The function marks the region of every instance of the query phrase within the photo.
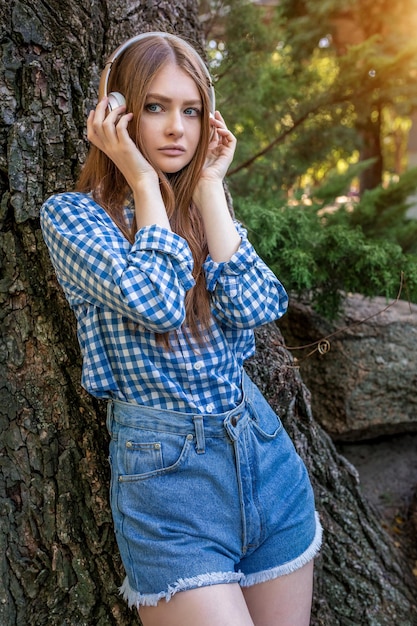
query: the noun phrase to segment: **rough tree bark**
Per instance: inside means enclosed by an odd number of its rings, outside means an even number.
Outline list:
[[[85,154],[84,128],[87,110],[94,104],[98,76],[106,54],[131,34],[150,29],[169,29],[203,43],[197,16],[197,0],[74,0],[70,4],[52,0],[0,0],[0,35],[3,61],[0,67],[1,154],[0,255],[1,262],[0,425],[0,623],[9,626],[120,625],[139,623],[134,613],[127,611],[116,592],[122,575],[108,508],[107,440],[103,404],[92,400],[80,387],[80,361],[73,318],[58,287],[39,230],[38,210],[44,198],[56,191],[70,188]],[[413,624],[416,609],[413,603],[413,583],[404,561],[360,495],[355,472],[337,453],[311,416],[309,395],[298,375],[275,327],[268,327],[258,331],[259,355],[249,364],[249,370],[282,415],[311,471],[326,532],[325,545],[317,566],[313,624],[329,626],[367,624]]]

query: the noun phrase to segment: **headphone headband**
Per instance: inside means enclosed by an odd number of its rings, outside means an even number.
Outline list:
[[[192,52],[193,56],[197,59],[209,82],[210,89],[209,94],[212,113],[214,113],[215,107],[215,95],[211,77],[209,72],[203,60],[195,49],[185,40],[169,33],[156,31],[149,31],[151,32],[142,33],[129,39],[120,45],[110,56],[107,60],[100,78],[99,89],[99,100],[108,95],[108,83],[110,74],[114,61],[129,47],[138,41],[155,36],[169,40],[180,40],[183,45]]]

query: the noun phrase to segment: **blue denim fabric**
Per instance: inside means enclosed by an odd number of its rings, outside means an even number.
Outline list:
[[[256,387],[245,374],[243,402],[235,409],[220,415],[194,415],[157,409],[111,400],[108,409],[108,428],[110,433],[111,493],[111,505],[118,545],[127,576],[121,589],[130,606],[154,605],[162,598],[168,600],[175,592],[212,584],[234,582],[247,586],[294,571],[313,558],[321,545],[321,527],[314,510],[314,497],[306,469],[277,416]]]

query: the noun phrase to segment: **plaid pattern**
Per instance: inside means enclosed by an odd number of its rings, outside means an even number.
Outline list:
[[[243,361],[254,353],[253,328],[281,317],[287,308],[288,298],[282,285],[258,256],[247,239],[246,231],[236,222],[242,241],[240,247],[228,263],[216,263],[208,256],[204,265],[207,286],[212,298],[212,320],[205,345],[199,345],[187,331],[185,320],[184,295],[195,284],[192,276],[193,260],[187,242],[176,234],[156,225],[140,228],[132,245],[128,242],[108,214],[87,193],[64,193],[51,197],[41,208],[41,227],[59,281],[78,321],[78,336],[83,357],[82,385],[93,395],[102,398],[113,398],[175,411],[198,413],[221,413],[235,406],[241,400],[241,378]],[[171,350],[157,344],[154,334],[171,331]]]

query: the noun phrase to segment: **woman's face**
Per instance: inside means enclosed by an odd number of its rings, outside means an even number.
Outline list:
[[[160,69],[150,84],[140,122],[140,127],[142,139],[148,157],[153,165],[159,168],[165,173],[176,173],[191,162],[200,140],[201,130],[202,102],[196,83],[188,74],[174,63],[170,62]]]

